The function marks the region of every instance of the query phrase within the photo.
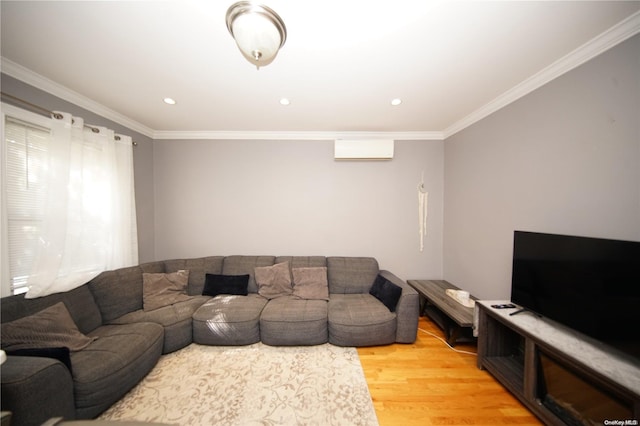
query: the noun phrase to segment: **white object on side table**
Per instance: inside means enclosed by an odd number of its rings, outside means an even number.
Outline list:
[[[470,299],[470,295],[468,291],[451,289],[446,289],[445,292],[448,296],[452,298],[457,302],[468,308],[475,308],[475,301],[472,299]]]

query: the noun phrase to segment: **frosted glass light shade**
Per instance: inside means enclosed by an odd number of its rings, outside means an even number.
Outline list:
[[[238,47],[245,58],[258,67],[267,65],[273,61],[279,50],[284,45],[286,38],[286,28],[281,18],[270,8],[247,1],[240,1],[228,8],[226,20],[228,29],[234,38]]]

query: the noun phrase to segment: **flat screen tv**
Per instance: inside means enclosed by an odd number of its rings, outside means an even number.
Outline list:
[[[518,231],[514,231],[511,301],[526,309],[560,323],[630,355],[640,359],[640,242]]]

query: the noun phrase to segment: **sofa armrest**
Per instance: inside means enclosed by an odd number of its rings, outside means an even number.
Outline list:
[[[397,323],[396,342],[401,343],[411,343],[415,342],[417,335],[419,312],[419,295],[415,290],[405,282],[389,271],[385,270],[381,270],[380,275],[392,283],[402,288],[402,293],[400,298],[396,307]]]
[[[61,362],[52,358],[17,356],[8,356],[6,362],[2,364],[0,371],[2,410],[12,412],[11,422],[12,426],[27,425],[40,425],[51,417],[63,417],[67,419],[75,419],[75,411],[72,376],[67,367]]]

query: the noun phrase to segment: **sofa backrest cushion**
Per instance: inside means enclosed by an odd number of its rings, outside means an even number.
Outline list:
[[[144,263],[139,265],[142,273],[162,273],[169,272],[165,270],[165,266],[164,262],[160,261],[154,261],[156,262],[152,262]]]
[[[347,294],[368,293],[376,278],[379,272],[379,268],[377,260],[371,257],[327,257],[328,277],[330,294]]]
[[[254,272],[255,267],[272,266],[275,262],[275,256],[254,256],[232,255],[224,258],[222,272],[223,275],[240,275],[249,274],[248,293],[258,293],[258,288],[255,281]]]
[[[326,257],[322,256],[278,256],[275,260],[276,265],[278,263],[289,262],[290,268],[313,267],[326,267]]]
[[[116,270],[103,272],[89,282],[89,287],[93,295],[102,315],[103,321],[107,323],[123,315],[143,308],[143,282],[142,278],[143,268],[139,266],[121,268]],[[152,272],[148,270],[145,272]]]
[[[213,256],[190,259],[176,259],[164,261],[165,271],[168,273],[180,270],[189,270],[189,276],[187,294],[191,296],[202,295],[204,289],[206,274],[221,274],[224,256]]]
[[[102,320],[101,313],[87,284],[67,292],[52,294],[44,297],[32,299],[25,299],[24,294],[12,296],[2,298],[0,309],[2,323],[7,322],[32,315],[54,305],[59,302],[63,302],[81,333],[86,334],[102,325]]]

